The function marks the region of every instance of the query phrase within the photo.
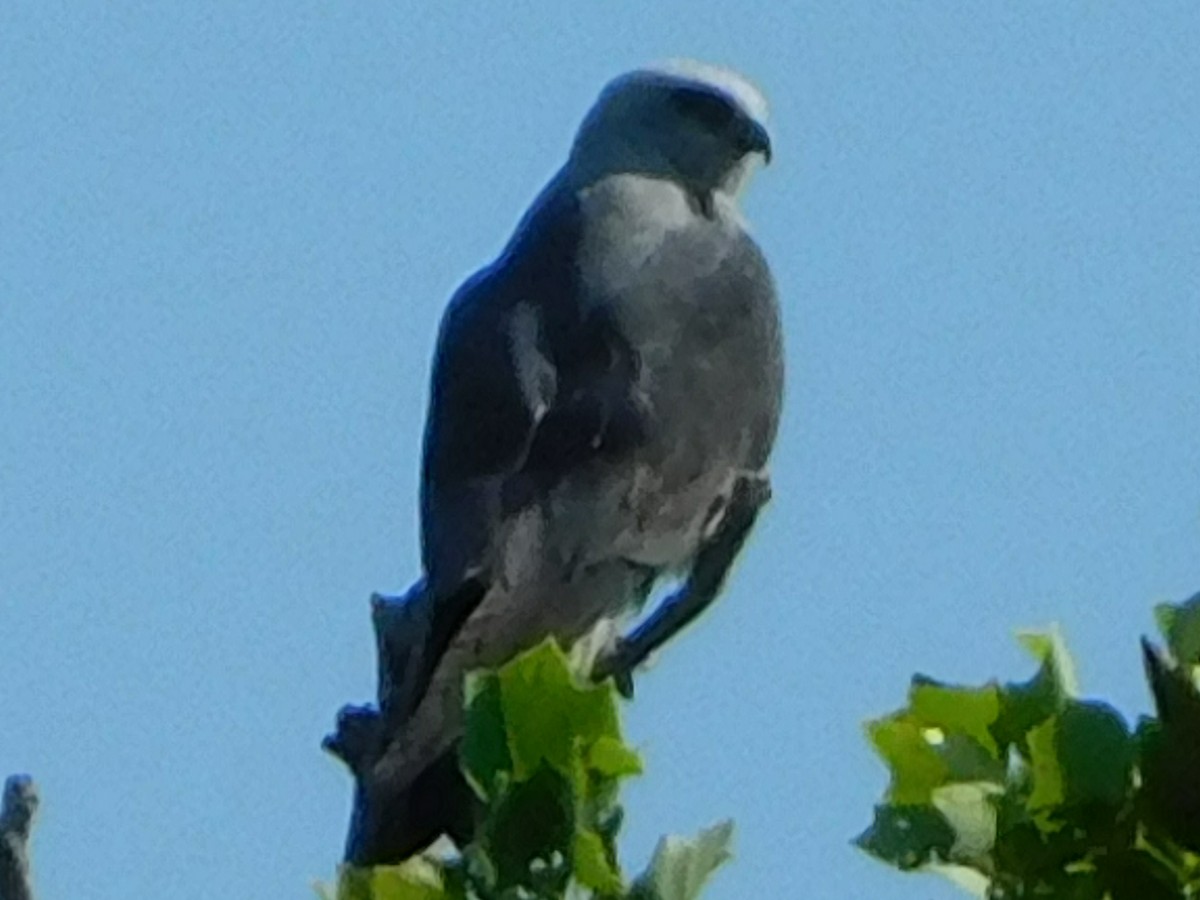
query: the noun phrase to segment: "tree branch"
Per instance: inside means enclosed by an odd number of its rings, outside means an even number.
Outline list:
[[[422,580],[401,597],[373,596],[371,600],[378,659],[377,707],[345,705],[339,712],[335,732],[324,739],[323,748],[343,761],[356,779],[354,806],[345,849],[345,859],[360,866],[398,861],[421,849],[442,833],[456,835],[469,828],[473,810],[473,795],[458,771],[456,753],[428,768],[400,798],[385,796],[377,789],[373,771],[392,740],[425,694],[437,664],[462,625],[482,600],[487,588],[482,581],[470,580],[449,597],[435,598]]]
[[[325,738],[323,747],[347,764],[356,780],[354,807],[345,850],[345,861],[362,867],[400,861],[419,851],[443,833],[462,843],[472,836],[477,799],[459,769],[456,745],[424,756],[419,749],[413,757],[403,739],[414,711],[426,696],[434,674],[455,637],[486,596],[487,586],[483,579],[470,581],[450,597],[435,597],[421,581],[400,598],[372,597],[372,616],[378,652],[377,706],[344,706],[338,716],[335,733]],[[596,681],[612,675],[627,696],[632,693],[632,671],[703,612],[717,597],[731,568],[770,495],[769,481],[759,475],[739,477],[697,556],[686,585],[666,599],[644,623],[597,660],[592,675]]]
[[[39,800],[35,786],[28,775],[13,775],[6,780],[3,796],[3,804],[0,808],[0,900],[33,900],[28,844],[33,820]]]

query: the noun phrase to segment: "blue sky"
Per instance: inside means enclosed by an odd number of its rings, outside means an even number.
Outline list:
[[[958,895],[933,879],[898,876],[850,848],[886,778],[862,739],[861,720],[900,704],[913,670],[968,682],[1030,673],[1011,631],[1059,620],[1078,655],[1084,687],[1133,713],[1147,709],[1135,638],[1152,627],[1151,605],[1200,590],[1200,7],[1195,4],[742,2],[134,4],[37,0],[0,8],[0,772],[32,771],[46,798],[34,848],[42,897],[305,898],[309,880],[334,871],[351,794],[347,775],[317,748],[340,703],[370,696],[374,662],[366,603],[371,590],[401,589],[416,573],[416,474],[430,350],[441,308],[458,281],[492,256],[566,150],[576,124],[605,79],[644,62],[686,55],[734,66],[760,82],[772,100],[777,161],[757,179],[747,210],[781,285],[789,355],[787,412],[774,463],[775,498],[722,603],[643,678],[627,724],[650,769],[631,791],[627,859],[640,864],[659,833],[737,819],[738,858],[713,884],[712,900],[762,896],[948,898]]]

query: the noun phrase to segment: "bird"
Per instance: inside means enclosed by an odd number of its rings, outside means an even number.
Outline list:
[[[371,775],[378,796],[376,815],[452,749],[463,730],[463,678],[470,670],[498,666],[551,635],[569,645],[599,624],[640,608],[657,583],[687,574],[723,517],[739,479],[765,479],[783,402],[784,354],[779,304],[770,269],[741,212],[739,201],[753,174],[773,156],[765,97],[747,78],[731,70],[692,60],[627,71],[607,84],[579,127],[566,161],[535,199],[497,259],[471,276],[454,294],[443,316],[434,356],[423,449],[420,507],[423,579],[404,601],[427,646],[417,652],[426,675],[414,681],[412,659],[396,668],[405,684],[396,692],[389,745]],[[474,597],[467,608],[458,600],[466,589]],[[378,856],[360,845],[359,861]]]

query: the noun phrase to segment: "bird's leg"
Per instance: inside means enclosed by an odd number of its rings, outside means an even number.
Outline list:
[[[735,483],[728,501],[713,533],[701,547],[686,583],[662,602],[649,617],[627,636],[618,640],[612,649],[598,659],[592,677],[598,680],[611,676],[625,696],[632,696],[632,671],[700,615],[717,597],[731,568],[754,525],[761,510],[770,497],[770,484],[764,475],[742,475]]]

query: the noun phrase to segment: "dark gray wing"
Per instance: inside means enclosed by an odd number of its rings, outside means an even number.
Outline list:
[[[551,186],[522,222],[512,242],[497,261],[471,278],[455,295],[443,319],[435,358],[425,436],[421,502],[423,562],[436,590],[449,589],[471,570],[486,566],[490,546],[504,517],[594,453],[612,453],[636,440],[637,424],[628,399],[636,376],[636,361],[615,327],[601,311],[589,311],[581,297],[576,257],[579,240],[579,210],[574,194]]]

